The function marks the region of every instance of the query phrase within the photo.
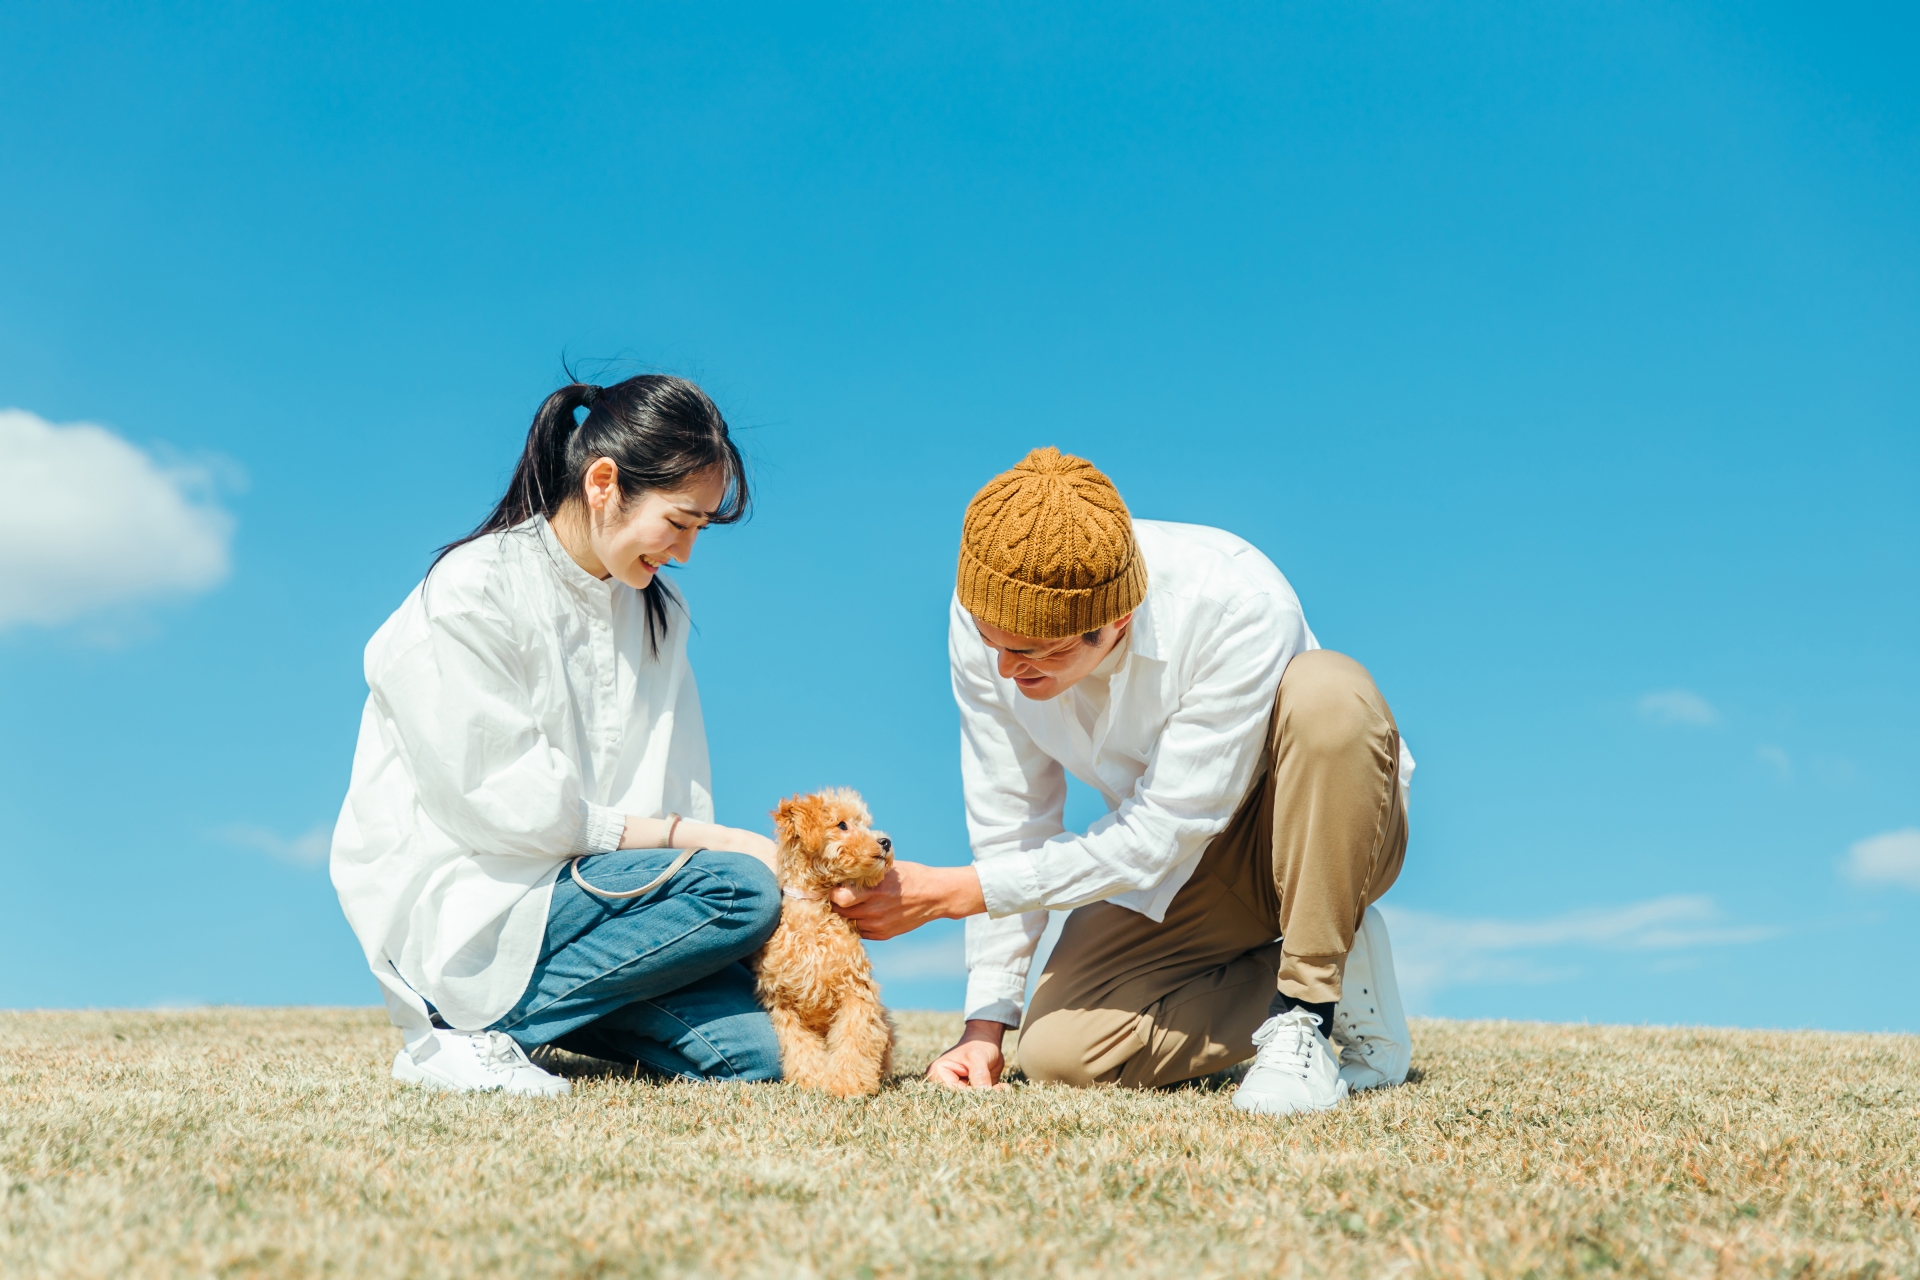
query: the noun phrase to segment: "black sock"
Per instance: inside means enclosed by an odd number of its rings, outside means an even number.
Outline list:
[[[1320,1019],[1320,1034],[1330,1037],[1336,1002],[1309,1002],[1292,997],[1283,992],[1276,992],[1269,1006],[1269,1016],[1274,1016],[1296,1007],[1304,1009]]]

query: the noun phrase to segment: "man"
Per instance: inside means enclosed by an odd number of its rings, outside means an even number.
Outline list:
[[[1029,1079],[1151,1087],[1203,1076],[1258,1053],[1233,1101],[1243,1110],[1278,1114],[1331,1108],[1353,1089],[1402,1083],[1411,1050],[1383,920],[1371,906],[1398,877],[1407,841],[1406,785],[1414,766],[1383,698],[1359,663],[1319,647],[1285,578],[1257,549],[1227,532],[1198,526],[1133,520],[1111,482],[1089,463],[1046,447],[987,484],[967,508],[950,626],[950,665],[962,722],[962,772],[974,866],[942,869],[902,861],[875,891],[837,890],[835,904],[870,938],[891,938],[938,917],[967,919],[966,1033],[931,1065],[929,1077],[959,1088],[998,1085],[1006,1028],[1020,1026],[1019,1063]],[[1082,834],[1062,829],[1067,770],[1102,793],[1111,811]],[[1051,910],[1072,910],[1021,1019],[1028,967]]]

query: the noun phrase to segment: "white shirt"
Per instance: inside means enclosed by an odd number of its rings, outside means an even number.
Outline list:
[[[1224,530],[1136,519],[1133,528],[1148,570],[1148,589],[1118,656],[1103,661],[1096,674],[1048,702],[1030,700],[997,671],[997,661],[955,595],[950,612],[950,667],[961,720],[962,774],[970,841],[988,913],[966,921],[967,1016],[1018,1025],[1031,956],[1047,922],[1046,912],[1106,900],[1160,921],[1213,837],[1225,829],[1248,789],[1259,762],[1281,676],[1294,654],[1319,647],[1286,578],[1257,548]],[[1063,829],[1067,771],[1102,794],[1110,811],[1081,835]],[[1401,778],[1410,779],[1413,763],[1402,743]]]
[[[627,814],[711,820],[710,769],[697,691],[685,654],[689,620],[679,603],[670,606],[657,657],[649,647],[643,597],[630,586],[592,578],[568,554],[542,517],[479,539],[449,553],[375,634],[365,651],[368,688],[348,794],[334,832],[330,876],[398,1027],[420,1033],[430,1025],[424,996],[455,1029],[482,1029],[506,1013],[524,992],[542,947],[553,883],[569,856],[617,849]]]

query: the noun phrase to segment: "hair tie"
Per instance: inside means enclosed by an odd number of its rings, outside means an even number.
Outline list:
[[[588,383],[582,397],[582,404],[590,410],[601,394],[602,388]]]

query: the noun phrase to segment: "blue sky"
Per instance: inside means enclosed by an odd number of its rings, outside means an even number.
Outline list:
[[[1420,760],[1406,873],[1386,901],[1414,1006],[1447,1015],[1920,1030],[1920,674],[1920,107],[1910,6],[1563,5],[923,6],[7,6],[0,14],[0,410],[8,516],[0,515],[0,1006],[374,1002],[376,994],[314,856],[343,794],[361,699],[360,649],[442,544],[484,514],[564,356],[600,373],[663,369],[699,378],[741,431],[758,478],[755,520],[705,536],[685,572],[722,819],[754,825],[781,794],[830,783],[859,786],[908,857],[966,859],[942,635],[960,510],[982,481],[1042,443],[1095,459],[1139,515],[1219,524],[1256,542],[1289,574],[1319,637],[1372,669]],[[958,1007],[957,925],[876,949],[893,1004]]]

